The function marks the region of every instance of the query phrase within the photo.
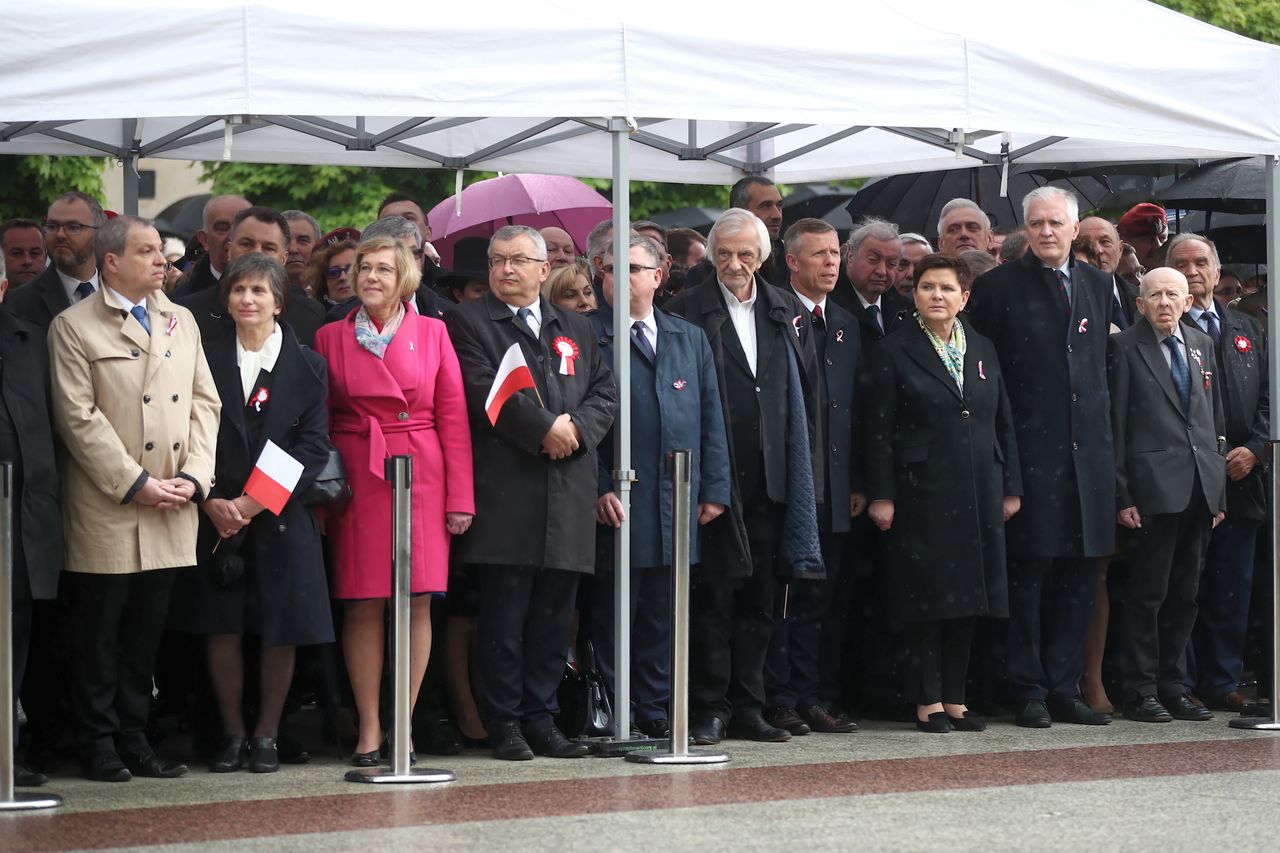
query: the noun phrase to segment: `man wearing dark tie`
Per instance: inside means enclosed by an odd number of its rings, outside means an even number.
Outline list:
[[[604,255],[602,307],[588,315],[606,362],[612,365],[616,346],[625,346],[631,355],[631,463],[637,474],[630,494],[632,696],[635,726],[648,737],[669,737],[672,483],[664,464],[669,451],[692,449],[691,477],[690,563],[700,562],[700,527],[719,517],[730,502],[730,474],[727,441],[713,356],[704,331],[682,318],[654,308],[663,251],[650,238],[637,235],[630,240],[629,269],[616,267],[610,251]],[[610,690],[614,685],[614,597],[613,548],[601,549],[593,590],[592,631],[597,659]],[[622,509],[611,479],[613,460],[613,432],[601,443],[596,521],[610,532],[623,522]],[[629,275],[630,334],[616,335],[612,309],[615,275]]]
[[[830,712],[826,705],[838,701],[841,685],[835,682],[843,669],[844,631],[848,607],[832,610],[833,599],[848,602],[848,595],[838,596],[836,590],[846,591],[844,558],[851,517],[860,514],[863,507],[854,501],[851,485],[855,375],[862,347],[856,319],[828,297],[836,285],[840,264],[839,241],[834,227],[820,219],[805,218],[788,227],[784,239],[791,288],[804,307],[812,330],[819,363],[819,411],[823,430],[823,491],[817,505],[819,535],[827,578],[793,585],[788,616],[776,625],[766,666],[767,721],[798,736],[813,731],[832,733],[856,732],[856,722]]]
[[[1221,269],[1215,246],[1205,237],[1183,233],[1170,239],[1166,254],[1169,265],[1186,276],[1193,303],[1182,321],[1206,333],[1213,341],[1226,426],[1226,518],[1212,533],[1198,592],[1198,610],[1188,665],[1188,689],[1213,710],[1243,711],[1247,701],[1237,687],[1242,670],[1258,528],[1267,517],[1267,488],[1262,461],[1269,440],[1270,420],[1267,351],[1269,345],[1259,322],[1213,298]]]
[[[13,292],[4,302],[15,315],[46,329],[56,314],[93,294],[100,285],[93,247],[95,234],[108,221],[101,206],[93,197],[79,192],[69,192],[60,196],[50,205],[44,226],[46,244],[52,262],[40,276]]]
[[[1115,274],[1123,252],[1123,244],[1114,226],[1108,221],[1100,217],[1087,217],[1081,221],[1078,241],[1087,243],[1097,261],[1096,266],[1112,278],[1113,312],[1111,318],[1112,324],[1122,331],[1132,325],[1135,318],[1137,289]]]
[[[900,313],[911,306],[895,289],[903,251],[897,225],[880,219],[868,217],[852,231],[844,247],[846,280],[838,281],[830,296],[832,301],[853,315],[859,323],[863,344],[869,344],[882,338],[896,326]]]
[[[1116,466],[1117,520],[1128,530],[1128,571],[1124,583],[1124,609],[1118,630],[1125,717],[1142,722],[1168,722],[1173,718],[1197,721],[1211,719],[1212,713],[1192,701],[1185,689],[1185,653],[1196,617],[1198,580],[1210,531],[1223,519],[1225,504],[1224,422],[1217,366],[1211,337],[1179,321],[1192,302],[1185,277],[1175,269],[1158,267],[1143,278],[1138,306],[1141,318],[1128,330],[1112,337],[1108,361]]]
[[[228,252],[229,241],[236,215],[250,206],[250,202],[239,195],[221,195],[210,198],[206,203],[202,212],[203,227],[194,235],[204,251],[170,293],[170,297],[177,301],[203,290],[215,289],[229,263]]]

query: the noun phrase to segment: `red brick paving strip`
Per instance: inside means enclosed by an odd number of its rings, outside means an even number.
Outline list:
[[[1280,740],[1247,737],[1243,739],[993,753],[699,771],[557,781],[537,781],[451,787],[405,788],[375,793],[241,801],[61,814],[50,812],[5,815],[0,820],[0,851],[49,851],[204,842],[222,840],[549,817],[848,796],[1280,769]]]

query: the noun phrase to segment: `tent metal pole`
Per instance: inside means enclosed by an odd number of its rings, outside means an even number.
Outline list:
[[[615,424],[613,485],[623,511],[623,521],[615,536],[614,611],[614,650],[615,739],[624,741],[630,737],[630,667],[631,655],[630,584],[630,489],[635,476],[631,461],[630,328],[629,248],[630,236],[628,122],[624,117],[614,117],[608,125],[612,139],[613,207],[613,318],[615,332],[614,363],[613,367],[618,394],[618,408]]]
[[[1229,720],[1229,727],[1280,732],[1280,704],[1277,689],[1280,684],[1280,516],[1274,512],[1274,499],[1280,490],[1280,426],[1273,415],[1270,427],[1271,470],[1273,511],[1271,522],[1272,570],[1272,627],[1271,716],[1240,717]],[[1280,267],[1280,228],[1276,221],[1277,204],[1280,200],[1280,158],[1270,155],[1265,158],[1266,170],[1265,180],[1267,261],[1269,274]],[[1280,395],[1280,330],[1280,284],[1269,281],[1267,292],[1268,311],[1267,322],[1269,385],[1270,400],[1276,400]]]
[[[138,213],[140,176],[138,170],[138,157],[133,154],[122,159],[121,163],[122,169],[123,193],[123,213],[136,216]]]

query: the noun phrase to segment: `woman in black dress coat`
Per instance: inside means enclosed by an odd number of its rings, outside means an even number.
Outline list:
[[[917,705],[917,726],[921,731],[982,730],[986,724],[964,706],[964,688],[975,618],[1007,615],[1004,522],[1019,510],[1021,486],[1011,414],[994,346],[957,317],[969,295],[970,276],[963,261],[951,254],[928,255],[916,266],[916,316],[880,342],[870,355],[867,480],[870,517],[880,530],[889,532],[891,615],[905,625],[906,657],[903,697]]]
[[[216,773],[238,770],[247,759],[253,772],[272,772],[279,768],[275,736],[292,677],[296,646],[332,642],[334,636],[318,526],[310,510],[299,499],[321,470],[328,453],[327,372],[323,358],[299,343],[291,328],[277,321],[288,292],[287,274],[277,261],[255,252],[235,260],[221,278],[222,300],[236,324],[236,334],[204,342],[205,353],[223,404],[216,456],[216,483],[203,503],[197,551],[200,566],[185,577],[175,598],[177,627],[206,635],[209,667],[226,737],[221,753],[209,768]],[[305,466],[300,481],[278,517],[244,493],[244,487],[268,439]],[[248,738],[242,707],[244,677],[240,637],[246,632],[261,636],[261,698],[252,739]]]

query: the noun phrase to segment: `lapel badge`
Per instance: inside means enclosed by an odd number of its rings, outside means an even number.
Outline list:
[[[796,315],[793,319],[793,326],[798,338],[801,333],[801,329],[803,321],[801,315]]]
[[[1252,347],[1251,341],[1246,337],[1242,335],[1237,335],[1234,340],[1234,346],[1237,351],[1242,354],[1248,353]]]
[[[836,329],[835,340],[838,343],[842,343],[844,335],[844,330],[845,329],[841,328],[837,330]]]
[[[250,400],[256,412],[261,412],[263,404],[267,402],[270,396],[267,387],[261,386]]]
[[[553,351],[560,356],[559,375],[575,376],[574,364],[580,353],[578,346],[569,337],[561,336],[554,339],[552,346]]]
[[[167,333],[169,336],[173,336],[178,325],[178,319],[176,313],[170,315],[167,326]]]
[[[415,351],[415,346],[413,341],[411,340],[408,347],[409,351]]]
[[[673,388],[678,391],[681,391],[685,389],[687,385],[687,381],[684,379],[678,379],[673,382]]]
[[[1081,318],[1078,328],[1078,334],[1085,334],[1087,331],[1088,322],[1088,318]]]
[[[977,369],[980,380],[986,380],[983,361],[979,360],[977,364]]]

